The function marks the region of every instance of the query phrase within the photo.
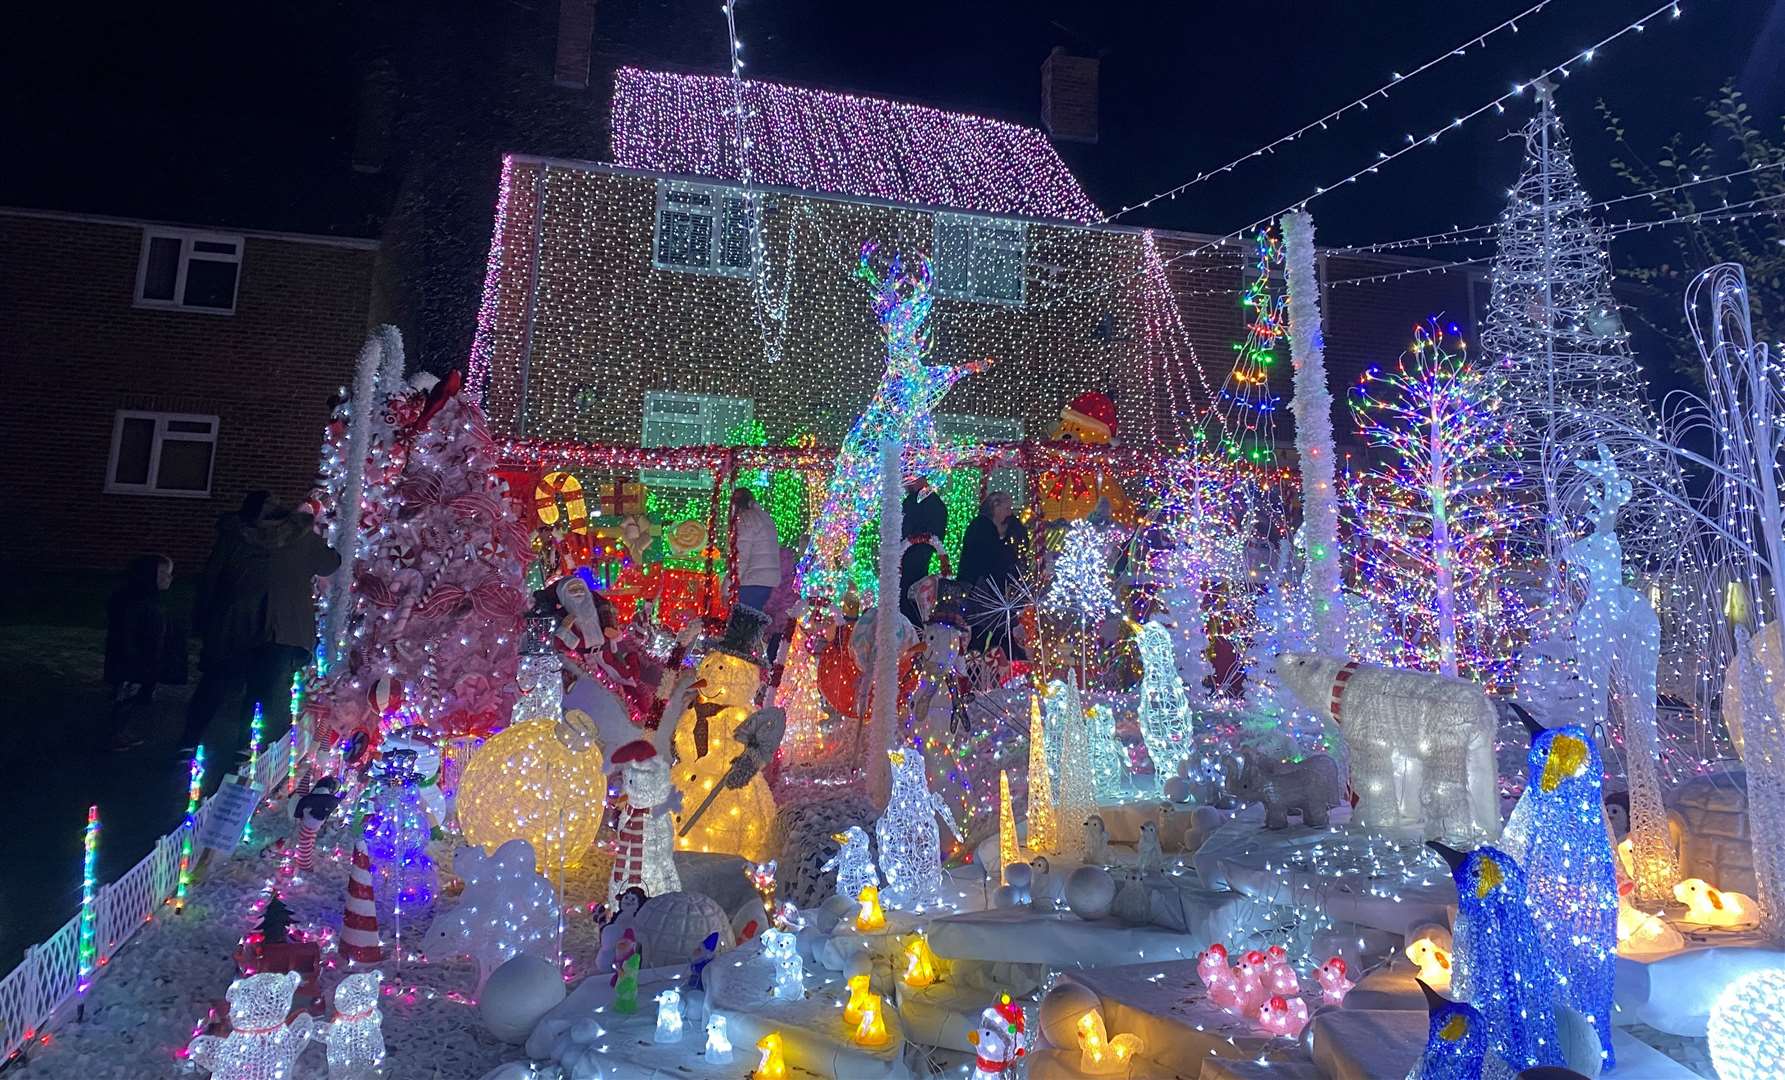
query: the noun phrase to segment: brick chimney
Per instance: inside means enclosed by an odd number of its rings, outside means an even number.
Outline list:
[[[581,90],[588,88],[596,4],[597,0],[561,0],[554,69],[554,84],[560,87]]]
[[[1057,141],[1096,143],[1098,139],[1098,94],[1099,60],[1095,58],[1074,56],[1067,53],[1063,47],[1056,46],[1042,65],[1042,122],[1050,137]]]

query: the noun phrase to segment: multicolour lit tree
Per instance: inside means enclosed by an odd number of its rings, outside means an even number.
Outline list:
[[[1496,590],[1495,572],[1506,564],[1507,544],[1520,519],[1518,502],[1506,494],[1518,474],[1508,425],[1498,411],[1502,381],[1496,370],[1472,366],[1453,325],[1447,329],[1435,319],[1415,330],[1415,340],[1391,373],[1371,367],[1351,390],[1350,401],[1358,430],[1368,444],[1383,451],[1383,460],[1363,474],[1353,495],[1355,587],[1381,611],[1393,613],[1390,630],[1399,644],[1398,665],[1491,679],[1506,665],[1520,613],[1516,603]]]
[[[1235,344],[1236,362],[1216,396],[1212,418],[1220,431],[1210,434],[1227,457],[1265,465],[1273,458],[1273,419],[1282,399],[1270,387],[1275,368],[1277,345],[1287,332],[1286,298],[1282,291],[1283,257],[1281,241],[1265,229],[1256,234],[1252,276],[1241,297],[1247,332],[1245,340]]]

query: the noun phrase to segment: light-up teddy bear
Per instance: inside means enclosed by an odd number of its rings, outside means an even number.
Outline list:
[[[1675,885],[1673,890],[1676,900],[1686,905],[1688,910],[1682,917],[1683,921],[1710,926],[1727,927],[1750,926],[1759,921],[1758,908],[1753,898],[1743,893],[1718,890],[1701,878],[1688,878]]]
[[[1135,510],[1114,475],[1089,465],[1068,467],[1040,473],[1037,494],[1038,505],[1049,520],[1068,521],[1084,518],[1095,508],[1100,499],[1107,499],[1113,518],[1127,526],[1136,522]],[[1063,408],[1055,437],[1059,441],[1091,446],[1108,446],[1117,434],[1118,422],[1116,407],[1108,395],[1094,390],[1080,394]]]
[[[1502,836],[1500,847],[1524,869],[1531,907],[1553,968],[1561,980],[1560,999],[1594,1022],[1607,1070],[1613,1066],[1611,1012],[1616,961],[1618,908],[1615,857],[1605,819],[1602,786],[1603,769],[1597,748],[1585,729],[1572,725],[1546,730],[1529,720],[1533,735],[1528,756],[1528,781]]]
[[[950,806],[937,794],[929,790],[923,754],[911,747],[887,751],[891,766],[891,790],[885,811],[875,825],[880,869],[887,883],[885,899],[894,907],[923,904],[937,896],[941,880],[940,832],[936,820],[939,814],[957,840],[962,838]]]
[[[335,1018],[326,1025],[326,1055],[330,1080],[366,1080],[377,1075],[386,1055],[379,1008],[380,987],[384,974],[377,970],[347,975],[334,990]]]
[[[863,828],[851,825],[841,833],[834,834],[833,838],[840,846],[837,854],[821,865],[820,872],[836,871],[836,894],[852,900],[859,896],[863,888],[880,885],[878,873],[869,848],[869,838]]]
[[[1008,994],[1001,994],[998,1003],[983,1010],[976,1030],[967,1035],[975,1054],[975,1066],[970,1080],[1008,1080],[1027,1048],[1025,1019],[1022,1008],[1013,1002]]]
[[[1514,1072],[1543,1065],[1565,1065],[1557,1024],[1557,980],[1529,908],[1524,872],[1510,856],[1488,845],[1466,854],[1436,843],[1429,843],[1451,865],[1459,902],[1455,932],[1453,991],[1456,997],[1473,1005],[1487,1021],[1491,1050]]]
[[[303,977],[297,973],[261,973],[232,983],[227,992],[231,1030],[226,1037],[203,1035],[192,1040],[187,1049],[191,1062],[210,1071],[213,1080],[285,1080],[294,1075],[296,1062],[311,1037],[314,1019],[304,1012],[287,1026],[286,1021],[294,994]]]
[[[434,958],[468,954],[477,962],[479,988],[495,969],[517,954],[528,953],[556,963],[559,908],[556,893],[549,882],[537,873],[532,845],[522,838],[504,841],[491,856],[472,844],[460,848],[454,858],[454,870],[466,886],[456,906],[433,920],[424,939],[423,952]]]
[[[718,796],[676,842],[677,849],[740,855],[749,862],[764,862],[773,855],[768,839],[777,808],[761,769],[737,789],[724,789],[723,781],[738,751],[740,729],[754,713],[756,696],[761,683],[761,670],[754,662],[715,649],[698,663],[694,697],[687,710],[666,716],[679,716],[674,726],[675,767],[674,780],[686,812],[697,808],[718,788]]]

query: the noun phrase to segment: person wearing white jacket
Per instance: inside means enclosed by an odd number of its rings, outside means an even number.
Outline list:
[[[756,501],[753,493],[748,488],[738,488],[733,493],[731,503],[731,567],[735,588],[733,608],[722,645],[755,660],[757,641],[768,618],[766,612],[771,598],[782,577],[781,553],[774,520]]]

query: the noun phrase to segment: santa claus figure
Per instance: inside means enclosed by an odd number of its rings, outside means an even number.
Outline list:
[[[1089,515],[1100,499],[1107,499],[1115,520],[1132,525],[1136,519],[1134,508],[1112,474],[1090,461],[1042,473],[1039,479],[1038,494],[1041,509],[1048,519],[1058,521],[1078,520]],[[1077,396],[1062,409],[1055,441],[1091,446],[1109,446],[1115,442],[1118,426],[1115,404],[1108,395],[1095,391],[1088,391]]]
[[[969,1041],[974,1047],[976,1058],[971,1080],[1006,1080],[1015,1075],[1014,1065],[1026,1053],[1026,1037],[1024,1015],[1021,1007],[1014,1003],[1008,994],[1001,994],[998,1003],[983,1010],[977,1030],[969,1034]]]

